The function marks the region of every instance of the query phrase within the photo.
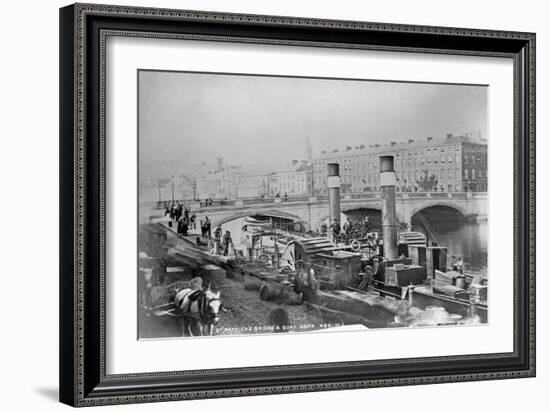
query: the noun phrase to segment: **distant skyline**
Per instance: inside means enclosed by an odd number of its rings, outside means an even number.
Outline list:
[[[216,157],[223,157],[226,164],[247,166],[260,165],[267,167],[291,160],[304,158],[306,153],[306,137],[310,138],[314,156],[318,156],[322,150],[372,144],[387,144],[391,141],[403,141],[431,136],[437,138],[449,133],[458,134],[479,130],[483,138],[487,138],[487,87],[478,85],[459,85],[355,80],[301,78],[177,72],[139,71],[139,135],[140,163],[169,162],[214,163]]]

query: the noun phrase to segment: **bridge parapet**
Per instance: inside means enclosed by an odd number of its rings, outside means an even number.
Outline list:
[[[324,202],[328,201],[328,196],[324,195],[318,195],[314,196],[291,196],[287,198],[265,197],[244,198],[233,200],[213,200],[213,206],[206,206],[199,201],[189,200],[183,202],[193,210],[204,209],[210,209],[221,207],[242,207],[256,205],[262,206],[275,204],[298,203],[309,203]],[[484,192],[396,192],[396,199],[440,198],[461,199],[473,198],[476,199],[486,199],[488,193]],[[341,201],[374,200],[381,199],[380,192],[369,192],[367,193],[362,193],[344,194]],[[141,205],[162,208],[171,204],[171,201],[163,201],[161,202],[155,202],[141,203]]]
[[[196,202],[187,203],[191,208],[191,213],[199,217],[207,215],[214,221],[226,221],[234,216],[238,218],[248,213],[252,215],[275,210],[279,210],[303,221],[312,229],[318,229],[321,223],[328,215],[328,196],[299,196],[286,199],[264,198],[251,198],[232,201],[217,202],[210,206],[201,206]],[[487,193],[443,192],[397,192],[396,197],[397,214],[400,221],[410,224],[413,216],[424,209],[435,206],[444,206],[453,208],[468,218],[487,218]],[[378,192],[345,195],[341,200],[342,208],[344,213],[354,210],[363,209],[381,210],[381,198]]]

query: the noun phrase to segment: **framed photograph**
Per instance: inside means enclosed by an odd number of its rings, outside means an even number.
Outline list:
[[[60,329],[60,399],[66,404],[81,406],[528,377],[535,376],[535,34],[531,33],[98,5],[76,4],[60,9],[60,204],[61,208]]]

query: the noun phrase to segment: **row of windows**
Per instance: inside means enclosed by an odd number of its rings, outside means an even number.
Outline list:
[[[453,166],[445,168],[437,169],[432,166],[432,167],[413,170],[396,170],[396,177],[402,179],[407,178],[410,180],[413,178],[418,179],[426,173],[430,174],[450,176],[448,178],[455,178],[455,176],[459,174],[460,169]],[[345,173],[341,175],[341,180],[344,182],[350,182],[356,179],[364,179],[370,182],[374,177],[379,175],[378,173],[352,174]],[[314,180],[316,184],[321,184],[326,183],[326,172],[324,173],[315,174]],[[484,170],[480,170],[481,173]]]
[[[486,155],[478,154],[473,154],[469,155],[465,154],[464,157],[464,163],[467,164],[474,164],[479,163],[486,162]]]
[[[397,192],[420,192],[424,191],[439,192],[460,192],[462,185],[454,182],[438,181],[436,185],[427,189],[424,188],[417,184],[397,187]],[[378,191],[379,189],[378,185],[373,186],[359,187],[343,187],[342,190],[345,193],[360,193]],[[469,183],[464,185],[463,191],[486,191],[486,184],[477,184]],[[321,189],[315,189],[315,195],[326,195],[329,189],[323,188]]]
[[[401,182],[406,182],[419,181],[428,175],[428,179],[432,174],[435,178],[453,180],[460,177],[460,170],[456,167],[447,169],[429,170],[427,174],[424,170],[396,171],[396,179]],[[365,175],[347,175],[341,176],[341,182],[345,184],[366,185],[377,183],[379,174],[374,174],[370,173]],[[463,172],[464,179],[470,180],[481,179],[487,176],[486,170],[480,169],[471,169],[465,168]],[[326,176],[316,176],[314,182],[316,186],[326,186]]]
[[[295,192],[303,192],[307,191],[305,185],[304,185],[283,184],[278,187],[272,187],[271,190],[272,191],[279,189],[281,191],[290,191],[294,193]]]
[[[482,179],[487,177],[487,171],[482,169],[477,169],[473,168],[473,169],[464,168],[463,173],[463,178],[466,180],[471,180]]]
[[[439,156],[432,156],[417,158],[413,158],[409,157],[408,159],[403,158],[395,160],[395,169],[417,167],[415,166],[422,165],[437,164],[439,163],[444,164],[460,163],[460,156],[446,155],[448,156],[443,155]],[[349,172],[353,172],[377,170],[379,166],[378,162],[351,163],[351,164],[344,162],[341,166],[341,173]],[[318,173],[326,170],[326,163],[317,162],[319,163],[315,163],[315,172]]]
[[[461,162],[460,146],[455,146],[455,148],[431,148],[419,150],[412,152],[406,151],[395,153],[395,164],[396,168],[402,167],[402,168],[414,166],[418,164],[445,163]],[[314,166],[317,172],[326,167],[326,163],[332,161],[340,163],[342,171],[363,170],[370,170],[379,168],[379,159],[373,155],[358,155],[349,158],[315,161]],[[474,153],[466,153],[464,156],[464,163],[471,164],[486,162],[486,149],[482,149],[482,151]]]

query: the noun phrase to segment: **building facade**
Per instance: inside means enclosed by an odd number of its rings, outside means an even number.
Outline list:
[[[392,142],[388,145],[379,145],[348,147],[342,151],[322,152],[321,156],[313,160],[313,190],[316,195],[327,195],[327,163],[340,163],[341,189],[344,194],[352,194],[379,190],[379,157],[383,155],[393,155],[396,173],[398,191],[419,192],[487,191],[487,143],[477,135],[470,134],[460,135],[448,135],[442,139],[427,138],[423,140],[409,140],[405,143]]]
[[[155,178],[144,176],[140,176],[138,193],[139,191],[139,200],[142,202],[169,201],[173,200],[188,200],[193,199],[195,191],[194,180],[186,175],[180,175],[169,178]]]
[[[268,191],[267,195],[274,197],[278,195],[281,196],[300,196],[311,195],[313,191],[313,166],[306,161],[300,162],[293,162],[289,168],[272,173],[269,177]]]
[[[234,176],[234,185],[236,189],[236,198],[257,198],[262,196],[265,196],[268,190],[268,184],[269,174],[263,174],[245,173],[243,174]]]
[[[198,177],[195,181],[196,187],[196,198],[200,200],[207,199],[230,199],[235,197],[235,187],[233,181],[233,176],[225,170],[213,171],[203,176]]]

